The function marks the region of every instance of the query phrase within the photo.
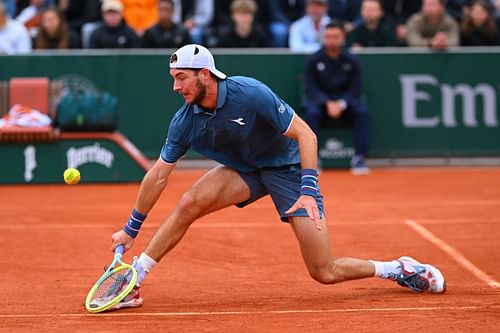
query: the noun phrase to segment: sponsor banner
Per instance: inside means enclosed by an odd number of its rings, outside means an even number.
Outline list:
[[[63,183],[63,173],[65,169],[71,167],[78,168],[81,173],[81,182],[140,181],[144,175],[144,171],[131,157],[112,141],[102,140],[92,140],[67,140],[49,143],[35,143],[31,144],[19,143],[6,143],[0,144],[0,153],[2,160],[0,167],[0,183]]]

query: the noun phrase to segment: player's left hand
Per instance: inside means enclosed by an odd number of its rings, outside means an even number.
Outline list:
[[[287,214],[292,213],[296,211],[301,208],[305,209],[307,213],[309,218],[314,222],[317,229],[319,230],[323,229],[321,227],[320,215],[316,200],[314,197],[307,195],[301,195],[292,207],[285,212]]]

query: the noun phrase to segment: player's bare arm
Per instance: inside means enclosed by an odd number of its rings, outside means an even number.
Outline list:
[[[301,165],[302,169],[316,169],[317,165],[317,137],[307,124],[297,115],[295,115],[289,128],[285,135],[297,141],[299,145],[299,150]],[[313,196],[307,195],[301,195],[296,202],[286,213],[292,213],[301,208],[304,208],[307,212],[309,217],[315,224],[317,229],[321,231],[320,215],[316,200]]]
[[[167,184],[169,176],[175,167],[175,164],[168,164],[158,159],[150,170],[146,174],[144,177],[139,190],[135,206],[135,210],[141,214],[146,216],[153,207],[157,201]],[[120,244],[124,245],[126,250],[130,249],[133,245],[135,238],[128,234],[122,229],[112,235],[112,250]]]

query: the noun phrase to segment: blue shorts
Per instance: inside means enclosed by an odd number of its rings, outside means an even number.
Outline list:
[[[306,210],[302,208],[288,215],[284,213],[296,202],[300,195],[301,173],[300,165],[290,165],[281,167],[260,169],[249,173],[239,172],[239,174],[250,189],[251,195],[249,199],[236,205],[237,207],[242,208],[252,203],[269,194],[271,197],[282,221],[288,223],[288,216],[308,217]],[[323,202],[323,198],[319,191],[318,192],[316,199],[321,218],[324,216]]]

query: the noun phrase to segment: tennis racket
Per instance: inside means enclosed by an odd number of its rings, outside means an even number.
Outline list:
[[[134,267],[121,261],[124,249],[124,245],[118,245],[115,249],[114,259],[112,263],[98,281],[94,285],[88,293],[85,304],[87,310],[91,313],[97,313],[105,311],[111,308],[127,296],[131,291],[137,280],[137,272]]]

